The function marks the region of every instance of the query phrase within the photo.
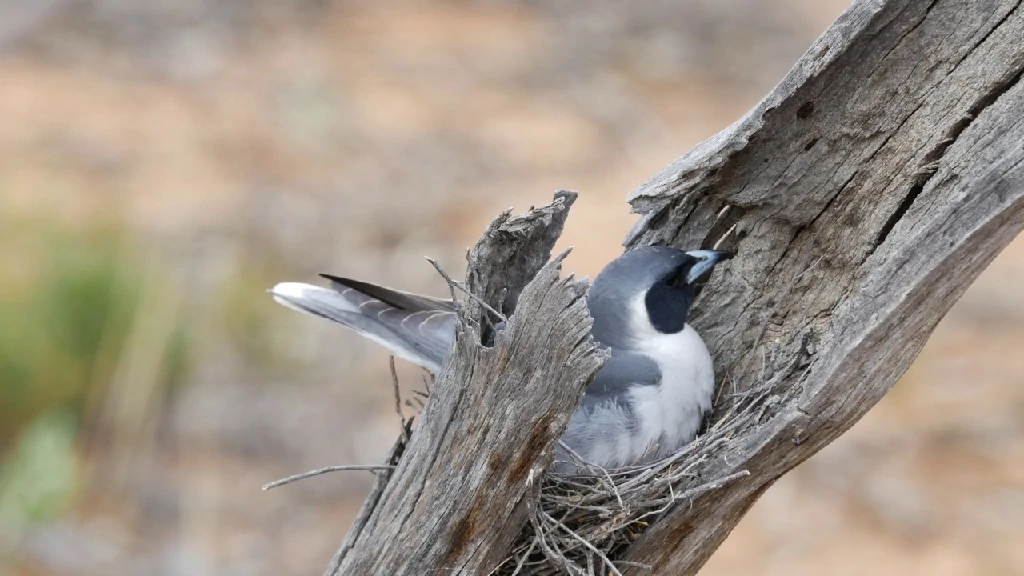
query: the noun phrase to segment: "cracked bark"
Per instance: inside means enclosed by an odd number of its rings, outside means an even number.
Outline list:
[[[509,313],[509,294],[518,295],[514,315],[490,348],[485,346],[490,320],[485,309],[470,298],[461,305],[455,342],[407,447],[399,442],[388,461],[398,464],[393,472],[381,475],[342,548],[329,566],[327,574],[483,574],[500,562],[525,519],[525,499],[533,497],[544,468],[584,388],[606,358],[589,337],[591,321],[585,306],[586,282],[558,278],[563,254],[548,262],[575,194],[560,191],[552,204],[513,218],[507,211],[493,221],[469,255],[468,287],[489,306]]]
[[[622,558],[652,566],[657,574],[695,574],[751,505],[774,480],[834,440],[876,403],[911,363],[936,324],[976,276],[1024,226],[1024,14],[1021,2],[936,1],[928,3],[901,1],[855,3],[809,50],[775,91],[740,121],[666,168],[630,196],[634,207],[646,216],[667,209],[657,225],[639,225],[626,243],[630,246],[663,242],[697,197],[719,209],[730,206],[736,228],[725,243],[738,249],[741,256],[718,278],[711,297],[702,297],[694,324],[709,343],[730,387],[743,388],[756,380],[761,364],[744,360],[765,346],[776,360],[764,370],[782,377],[776,392],[785,399],[760,427],[743,432],[726,450],[701,467],[705,479],[747,469],[752,474],[673,510],[639,537]],[[685,241],[709,246],[722,236],[711,221],[690,220]],[[807,368],[788,369],[803,353]],[[760,337],[764,317],[769,318],[765,335]],[[792,281],[813,263],[813,271]]]
[[[613,558],[649,566],[655,574],[694,574],[773,481],[835,439],[876,403],[910,364],[937,323],[976,276],[1024,226],[1024,8],[1018,0],[860,0],[813,44],[777,88],[740,120],[664,169],[629,196],[634,209],[643,216],[626,241],[627,248],[650,244],[734,248],[740,253],[700,296],[693,322],[710,347],[727,391],[741,390],[770,377],[776,401],[762,420],[703,458],[695,485],[743,471],[749,474],[673,507]],[[508,335],[490,349],[480,347],[483,311],[467,309],[457,342],[409,447],[349,538],[336,563],[347,574],[486,573],[505,553],[523,518],[523,503],[534,496],[535,480],[583,387],[602,360],[584,336],[587,320],[578,283],[557,280],[556,268],[548,267],[526,289]],[[526,217],[517,233],[487,233],[470,264],[472,290],[497,308],[535,273],[560,231],[565,209],[549,208],[546,214]],[[645,574],[649,571],[624,563],[622,573]],[[494,251],[485,246],[500,236],[507,245]],[[715,406],[716,416],[728,408],[728,393]],[[543,386],[531,374],[544,370]]]

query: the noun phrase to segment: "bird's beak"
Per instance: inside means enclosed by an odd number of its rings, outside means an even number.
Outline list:
[[[686,282],[692,284],[696,282],[700,277],[711,270],[717,263],[732,258],[735,254],[734,252],[721,250],[692,250],[685,253],[699,261],[691,267],[686,278]]]

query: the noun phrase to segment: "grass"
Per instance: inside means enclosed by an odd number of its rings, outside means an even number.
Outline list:
[[[132,341],[153,341],[140,336],[139,331],[146,329],[146,307],[160,308],[166,292],[152,289],[160,283],[120,229],[106,225],[78,231],[53,222],[24,221],[7,224],[0,233],[0,516],[19,523],[53,517],[72,492],[77,481],[75,446],[80,445],[85,423],[104,413],[113,385],[131,362]],[[156,368],[142,373],[152,375],[151,382],[127,381],[127,388],[144,386],[165,392],[182,381],[187,372],[190,340],[186,324],[174,317],[169,337],[157,339],[159,348],[146,357]],[[127,374],[139,374],[138,370],[128,369]]]

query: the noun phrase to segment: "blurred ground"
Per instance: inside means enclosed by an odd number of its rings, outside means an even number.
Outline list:
[[[268,480],[328,464],[379,462],[396,433],[385,354],[354,336],[273,305],[263,291],[279,279],[309,280],[323,270],[439,294],[444,288],[421,257],[428,254],[456,273],[465,249],[500,208],[543,203],[557,187],[581,191],[562,243],[576,247],[568,268],[590,275],[615,254],[631,223],[624,195],[663,165],[734,120],[760,98],[846,5],[842,0],[433,1],[223,0],[0,0],[0,572],[24,576],[318,574],[344,534],[370,482],[369,474],[336,474],[264,493],[258,487]],[[1024,575],[1024,242],[1020,238],[993,265],[946,318],[919,359],[890,395],[845,437],[783,479],[765,495],[704,570],[704,574]],[[413,388],[418,372],[401,365],[401,380]]]

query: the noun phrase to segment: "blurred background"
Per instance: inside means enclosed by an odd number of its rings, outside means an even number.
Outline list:
[[[579,190],[562,245],[576,247],[567,269],[591,275],[616,254],[632,221],[624,196],[654,172],[741,115],[778,81],[811,41],[845,8],[845,0],[433,0],[0,0],[0,573],[23,576],[160,575],[318,575],[339,543],[372,481],[369,472],[337,473],[261,493],[264,482],[328,464],[380,462],[398,432],[385,353],[343,330],[274,305],[264,290],[281,280],[313,281],[320,270],[443,295],[446,288],[422,257],[430,255],[456,276],[463,271],[465,250],[500,209],[544,203],[558,187]],[[706,567],[703,575],[1024,575],[1024,241],[1023,237],[1008,248],[945,319],[915,365],[873,412],[846,435],[769,490]],[[422,376],[400,362],[399,372],[407,397]]]

